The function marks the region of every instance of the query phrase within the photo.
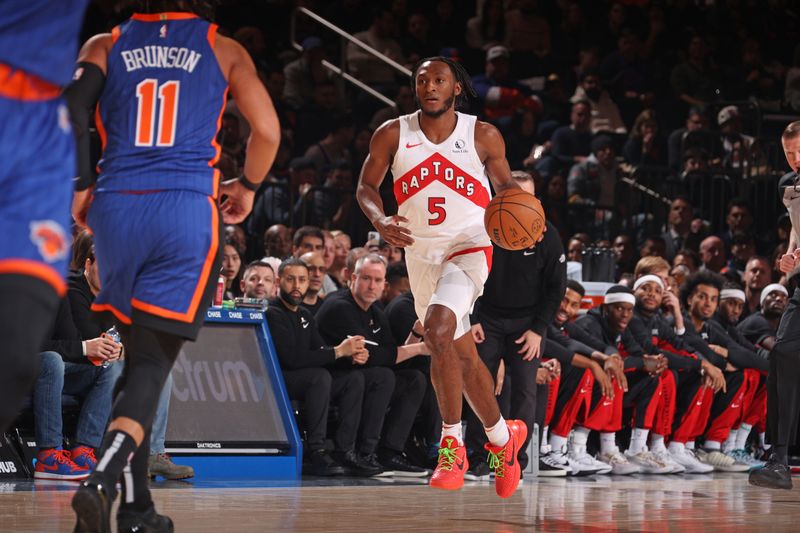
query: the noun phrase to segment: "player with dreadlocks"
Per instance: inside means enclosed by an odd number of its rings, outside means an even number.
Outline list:
[[[517,452],[528,434],[524,422],[502,419],[493,391],[493,378],[480,359],[470,330],[469,314],[475,301],[481,294],[491,266],[492,247],[483,223],[484,210],[490,199],[490,179],[496,191],[519,187],[512,178],[502,136],[494,126],[457,111],[474,92],[467,74],[461,65],[443,57],[423,59],[414,69],[411,81],[419,111],[385,122],[373,135],[357,189],[357,198],[364,213],[388,243],[406,249],[406,260],[418,320],[413,329],[425,342],[431,354],[431,375],[443,421],[438,463],[430,483],[432,487],[455,490],[462,486],[468,463],[461,430],[462,393],[483,424],[488,438],[489,464],[495,471],[496,493],[503,498],[511,496],[519,484],[520,474]],[[379,188],[390,166],[398,208],[397,215],[386,215]]]
[[[217,34],[217,26],[200,17],[214,5],[204,0],[148,0],[138,6],[143,9],[108,33],[94,36],[82,47],[72,83],[65,92],[77,126],[80,164],[72,215],[79,225],[92,225],[101,289],[91,309],[114,321],[126,350],[125,368],[117,386],[110,422],[91,475],[77,490],[71,503],[78,517],[75,533],[110,533],[110,510],[117,494],[116,483],[122,481],[123,496],[117,514],[118,532],[171,533],[174,526],[168,517],[157,514],[148,489],[147,468],[151,427],[162,388],[185,340],[196,340],[220,269],[221,218],[227,225],[242,222],[252,208],[255,193],[273,163],[279,142],[279,126],[275,110],[247,51],[234,40]],[[220,183],[220,172],[214,167],[221,153],[216,138],[229,90],[251,127],[242,177]],[[96,179],[89,161],[86,133],[90,115],[95,109],[104,148]]]

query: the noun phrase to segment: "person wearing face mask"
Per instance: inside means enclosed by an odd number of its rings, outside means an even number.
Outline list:
[[[589,102],[591,114],[590,127],[593,134],[603,131],[607,132],[623,134],[627,133],[627,129],[622,118],[618,107],[609,94],[603,87],[599,71],[595,69],[587,69],[582,74],[575,92],[571,99],[573,103],[585,100]]]

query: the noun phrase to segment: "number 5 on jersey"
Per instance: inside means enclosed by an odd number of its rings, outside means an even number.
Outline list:
[[[180,85],[180,81],[168,81],[160,85],[157,79],[145,79],[136,85],[136,96],[138,101],[135,140],[135,145],[139,147],[150,147],[154,145],[154,134],[156,122],[156,94],[159,100],[158,124],[155,145],[159,147],[169,147],[174,145],[175,139],[175,126],[177,118]]]
[[[441,224],[445,221],[447,213],[444,207],[445,201],[445,197],[428,197],[428,207],[429,213],[434,216],[428,220],[429,225],[433,226]]]

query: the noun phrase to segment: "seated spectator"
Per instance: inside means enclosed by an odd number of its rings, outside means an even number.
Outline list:
[[[742,133],[742,125],[738,107],[731,105],[723,108],[718,112],[717,119],[720,130],[722,147],[723,166],[736,171],[743,172],[752,167],[759,156],[760,149],[757,140],[753,137]]]
[[[230,113],[224,113],[223,115],[220,129],[217,135],[217,140],[222,147],[222,151],[232,158],[239,166],[244,162],[244,145],[240,131],[240,121],[237,115]]]
[[[756,252],[755,245],[755,237],[750,233],[742,233],[734,234],[731,245],[731,249],[730,258],[726,266],[722,269],[721,273],[735,281],[739,281],[742,279],[746,265]]]
[[[275,273],[271,264],[261,261],[255,261],[250,263],[244,268],[241,282],[241,289],[243,296],[247,298],[264,299],[273,299],[276,295]]]
[[[396,27],[395,22],[391,9],[387,6],[378,5],[373,8],[372,22],[368,30],[357,33],[353,37],[401,64],[405,63],[401,45],[395,38]],[[348,69],[356,78],[369,85],[380,89],[393,86],[396,81],[396,71],[382,60],[351,43],[347,43],[346,48],[346,58]]]
[[[124,367],[118,360],[122,355],[122,346],[102,332],[98,332],[94,337],[83,340],[73,317],[71,301],[81,300],[75,293],[77,283],[99,290],[99,279],[93,253],[90,249],[84,263],[89,268],[88,272],[75,272],[70,279],[72,298],[62,298],[48,341],[44,343],[40,359],[40,369],[33,388],[33,401],[35,440],[39,449],[34,477],[38,479],[79,480],[87,477],[96,464],[95,451],[100,446],[111,411],[114,386]],[[71,439],[72,450],[63,450],[62,393],[83,397],[75,438]],[[89,316],[88,307],[82,315]]]
[[[467,21],[466,30],[466,43],[469,48],[477,50],[484,50],[491,46],[505,41],[505,19],[504,4],[503,0],[486,0],[482,5],[481,12]]]
[[[703,236],[699,233],[695,232],[692,227],[693,215],[693,206],[687,197],[683,196],[677,196],[671,202],[665,231],[662,234],[665,244],[665,258],[672,261],[680,249],[686,248],[694,250],[698,249]]]
[[[643,242],[639,250],[639,255],[641,258],[653,256],[658,257],[665,258],[665,242],[663,238],[659,236],[649,236]]]
[[[427,470],[411,465],[403,454],[415,418],[424,396],[428,381],[419,370],[397,368],[397,364],[427,352],[423,342],[403,345],[396,345],[388,319],[378,302],[383,293],[386,273],[386,264],[382,257],[376,254],[368,254],[357,261],[353,272],[349,291],[331,300],[326,299],[317,315],[321,334],[329,342],[335,343],[352,335],[364,336],[369,354],[359,371],[381,376],[385,384],[382,393],[388,393],[385,402],[364,402],[365,412],[362,418],[361,439],[361,451],[371,457],[375,452],[380,439],[381,444],[378,459],[385,469],[394,471],[395,475],[418,477],[427,475]],[[366,386],[367,391],[377,389],[374,384]],[[387,406],[389,410],[384,421]],[[364,376],[368,383],[371,378]]]
[[[308,287],[303,298],[301,305],[306,309],[315,317],[319,309],[322,305],[323,299],[320,294],[323,284],[323,279],[327,272],[321,252],[307,252],[298,257],[306,266],[308,270]]]
[[[327,169],[331,169],[341,161],[351,166],[351,156],[348,148],[352,142],[355,134],[355,128],[351,118],[345,114],[335,118],[327,135],[322,139],[308,148],[303,156],[312,161],[319,176]]]
[[[654,61],[649,61],[643,57],[644,50],[640,39],[636,32],[630,28],[623,28],[616,42],[617,50],[611,53],[603,59],[600,69],[607,88],[612,97],[619,107],[624,123],[629,124],[634,121],[634,117],[644,109],[652,106],[655,96],[652,85],[651,74]]]
[[[709,55],[709,48],[704,38],[699,35],[691,35],[688,43],[686,61],[675,66],[672,70],[670,76],[670,82],[674,95],[687,106],[702,108],[717,98],[716,90],[718,86],[718,72]]]
[[[329,273],[334,262],[336,250],[336,244],[332,232],[323,229],[324,243],[324,247],[322,255],[326,271],[323,281],[321,296],[334,292],[340,288],[340,286]]]
[[[590,69],[583,72],[579,80],[579,84],[571,100],[574,103],[585,101],[589,103],[591,115],[590,122],[590,129],[593,134],[604,131],[623,134],[628,132],[620,114],[619,109],[607,91],[603,88],[599,71],[594,69]]]
[[[318,227],[314,226],[302,226],[296,230],[293,236],[292,251],[292,256],[299,257],[304,253],[313,252],[319,252],[321,255],[324,251],[324,235]]]
[[[338,230],[335,230],[330,233],[334,236],[335,250],[334,259],[332,264],[329,268],[329,274],[340,288],[345,285],[345,281],[342,277],[342,272],[346,265],[347,256],[351,248],[351,240],[348,234]]]
[[[584,247],[584,242],[581,240],[573,237],[569,241],[567,247],[567,257],[568,261],[582,263],[583,259],[582,255]]]
[[[509,126],[504,135],[506,142],[506,157],[512,169],[521,169],[526,167],[526,161],[535,156],[537,148],[541,148],[542,143],[537,130],[538,122],[537,118],[538,114],[534,110],[527,108],[522,108],[515,111],[511,117]]]
[[[632,273],[638,259],[633,241],[630,235],[624,234],[620,234],[613,240],[612,247],[615,256],[616,266],[615,279],[618,279],[624,273]]]
[[[339,359],[346,358],[355,365],[363,365],[368,355],[361,336],[347,338],[334,347],[326,345],[320,336],[314,316],[300,304],[308,286],[308,269],[300,259],[288,258],[279,268],[279,297],[270,302],[267,318],[290,400],[303,401],[302,429],[305,435],[305,449],[304,473],[325,476],[345,474],[367,476],[380,474],[384,470],[372,461],[366,460],[355,452],[356,443],[364,400],[374,400],[374,394],[369,391],[365,397],[365,381],[362,373],[327,368]],[[325,449],[329,407],[332,403],[339,408],[339,420],[335,430],[334,444],[338,461]]]
[[[398,261],[389,263],[386,272],[386,278],[385,289],[380,301],[385,307],[398,296],[411,291],[410,286],[407,267],[403,261]]]
[[[585,161],[575,164],[570,171],[567,181],[567,197],[570,204],[586,206],[582,209],[573,211],[576,223],[580,227],[590,229],[594,238],[609,238],[609,224],[620,220],[611,209],[615,206],[620,208],[624,207],[619,199],[619,167],[616,161],[613,141],[606,135],[600,135],[591,141],[591,154]]]
[[[630,135],[623,148],[623,157],[629,163],[635,166],[664,166],[667,161],[666,146],[660,134],[660,129],[654,113],[650,108],[638,114],[631,131]]]
[[[294,131],[294,145],[296,153],[304,153],[306,149],[325,137],[332,129],[337,118],[344,112],[340,105],[339,93],[336,84],[330,80],[323,80],[314,85],[312,102],[298,111]]]
[[[497,45],[492,47],[487,51],[484,74],[473,76],[472,81],[481,105],[481,115],[487,120],[501,126],[507,126],[516,111],[523,108],[539,111],[541,110],[541,103],[536,97],[532,97],[529,89],[510,77],[510,55],[508,49],[503,46]]]
[[[311,214],[310,223],[324,228],[345,228],[350,226],[351,222],[354,196],[353,195],[353,177],[350,163],[342,158],[331,163],[326,168],[324,185],[325,189],[318,189],[311,192],[308,196],[311,206]]]
[[[680,170],[683,157],[687,149],[692,148],[705,149],[707,153],[713,148],[710,144],[712,137],[708,128],[708,122],[703,112],[700,108],[692,107],[689,111],[684,127],[673,130],[670,134],[667,141],[668,155],[668,164],[674,170]],[[693,132],[698,132],[693,135]]]
[[[673,267],[684,266],[688,271],[688,273],[694,273],[701,267],[701,261],[698,253],[691,249],[684,248],[677,251],[672,263]]]
[[[378,110],[373,116],[369,123],[369,129],[373,131],[379,127],[385,122],[403,115],[414,113],[417,110],[412,89],[408,84],[399,85],[394,99],[395,105]],[[364,161],[362,157],[360,161]]]
[[[240,248],[238,243],[232,239],[226,239],[224,245],[223,250],[222,269],[221,273],[225,281],[225,288],[224,299],[228,300],[232,300],[236,297],[241,295],[241,288],[240,284],[241,276],[241,269],[243,253]]]
[[[431,23],[426,12],[418,9],[408,14],[404,37],[401,41],[401,45],[403,54],[409,64],[414,64],[426,57],[430,57],[436,55],[443,45],[438,39],[439,36],[431,30]]]
[[[763,289],[772,283],[772,271],[770,263],[767,259],[761,256],[753,256],[746,263],[742,279],[746,301],[745,308],[742,317],[746,317],[751,314],[755,313],[759,308]]]
[[[591,144],[592,136],[590,128],[590,104],[586,101],[573,103],[570,118],[570,125],[560,127],[554,131],[550,141],[551,145],[549,153],[536,164],[536,169],[546,180],[552,175],[579,163],[584,162],[591,153]]]
[[[288,183],[282,182],[267,184],[263,194],[256,200],[249,224],[250,233],[258,234],[274,224],[282,224],[288,226],[301,221],[305,196],[313,185],[317,184],[318,180],[314,164],[310,159],[303,157],[293,158],[290,164],[289,179]]]
[[[725,248],[722,240],[716,236],[709,236],[700,243],[699,254],[702,262],[701,271],[710,271],[715,273],[719,273],[727,263],[727,256],[725,252]]]
[[[734,234],[739,233],[748,233],[752,231],[753,217],[751,208],[748,202],[743,198],[734,198],[727,204],[725,221],[727,226],[727,230],[720,234],[726,250],[730,251]]]
[[[285,83],[283,93],[284,101],[295,109],[300,109],[311,102],[313,97],[313,87],[320,82],[331,79],[331,73],[322,63],[326,56],[322,40],[315,36],[308,36],[302,42],[302,56],[284,66]]]
[[[289,256],[291,252],[291,238],[289,230],[284,224],[274,224],[268,228],[264,234],[264,257],[274,257],[279,259],[283,259]]]

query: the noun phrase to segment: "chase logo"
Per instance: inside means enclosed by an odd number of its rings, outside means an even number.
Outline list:
[[[30,239],[38,248],[40,254],[46,262],[52,262],[65,259],[68,254],[70,241],[61,225],[52,220],[44,220],[30,222]]]

